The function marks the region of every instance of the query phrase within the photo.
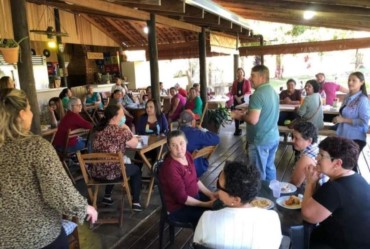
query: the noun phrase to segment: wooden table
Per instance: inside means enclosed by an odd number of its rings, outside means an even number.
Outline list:
[[[166,136],[163,136],[151,135],[149,136],[141,136],[142,140],[141,140],[136,148],[127,148],[127,150],[133,151],[137,151],[144,162],[144,163],[149,169],[151,173],[152,171],[152,167],[154,162],[150,162],[146,156],[145,153],[155,150],[159,147],[159,152],[158,152],[156,160],[160,159],[162,155],[164,145],[168,142]],[[149,204],[153,188],[154,182],[154,177],[151,176],[148,191],[147,201],[146,202],[145,206],[146,208]],[[147,143],[143,142],[147,139]]]
[[[275,204],[274,210],[278,213],[280,219],[282,232],[283,235],[289,236],[289,228],[292,226],[303,225],[303,221],[301,213],[301,209],[295,209],[293,210],[284,208],[280,206],[276,203],[276,198],[273,197],[272,191],[269,187],[269,182],[267,181],[262,181],[261,184],[261,188],[260,192],[258,196],[266,198],[274,202]],[[290,194],[285,194],[286,195],[290,195],[294,194],[297,195],[297,193],[292,193]],[[284,194],[283,194],[280,196],[284,196]]]
[[[223,106],[225,106],[225,104],[228,100],[229,102],[229,97],[225,96],[212,96],[211,98],[207,100],[208,104],[208,109],[216,109],[220,103]]]
[[[284,104],[280,104],[279,106],[279,110],[282,112],[294,112],[296,108],[300,107],[298,106],[300,105]],[[325,114],[338,115],[339,113],[339,108],[335,108],[331,106],[327,105],[326,105],[324,106],[323,107],[323,112],[325,116]],[[244,110],[248,108],[248,104],[244,103],[239,105],[238,105],[234,108]]]

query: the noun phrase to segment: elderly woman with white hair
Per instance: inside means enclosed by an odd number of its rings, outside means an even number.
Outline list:
[[[62,151],[65,145],[65,139],[68,134],[68,130],[73,130],[81,128],[87,129],[91,129],[93,127],[91,123],[82,118],[79,113],[80,113],[82,108],[82,104],[80,99],[75,97],[71,97],[68,103],[68,110],[67,112],[60,122],[54,139],[53,144],[57,151]],[[79,138],[75,137],[70,139],[68,143],[68,147],[67,152],[75,152],[82,149],[86,147],[86,140]]]

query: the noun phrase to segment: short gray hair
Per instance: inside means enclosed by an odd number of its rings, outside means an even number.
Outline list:
[[[68,110],[72,111],[70,110],[72,110],[72,106],[77,104],[80,99],[76,97],[72,97],[69,99],[68,106]]]

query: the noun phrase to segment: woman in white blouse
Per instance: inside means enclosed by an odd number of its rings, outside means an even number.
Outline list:
[[[208,211],[204,212],[196,228],[194,238],[194,242],[212,248],[231,248],[235,249],[242,248],[268,248],[270,249],[279,248],[282,239],[280,221],[278,215],[275,211],[253,207],[250,202],[257,196],[260,186],[260,178],[258,169],[252,165],[247,166],[239,162],[231,162],[227,163],[220,175],[217,183],[219,198],[227,207],[217,211]]]

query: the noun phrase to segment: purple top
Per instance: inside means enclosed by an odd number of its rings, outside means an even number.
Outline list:
[[[171,106],[174,106],[175,99],[178,98],[179,100],[179,102],[176,109],[174,113],[170,116],[169,117],[172,121],[176,121],[180,116],[180,115],[183,110],[186,103],[186,98],[180,94],[178,92],[171,100]]]
[[[333,105],[334,100],[336,97],[336,91],[339,91],[340,87],[341,86],[333,82],[325,82],[320,86],[322,86],[322,90],[319,92],[325,91],[326,97],[326,104],[329,105]]]
[[[197,183],[198,181],[194,164],[193,160],[190,153],[186,151],[186,158],[188,162],[188,165],[183,165],[174,159],[169,155],[166,157],[159,173],[159,179],[163,190],[164,198],[167,208],[168,212],[172,212],[183,207],[184,206],[188,196],[197,197],[199,189]]]

